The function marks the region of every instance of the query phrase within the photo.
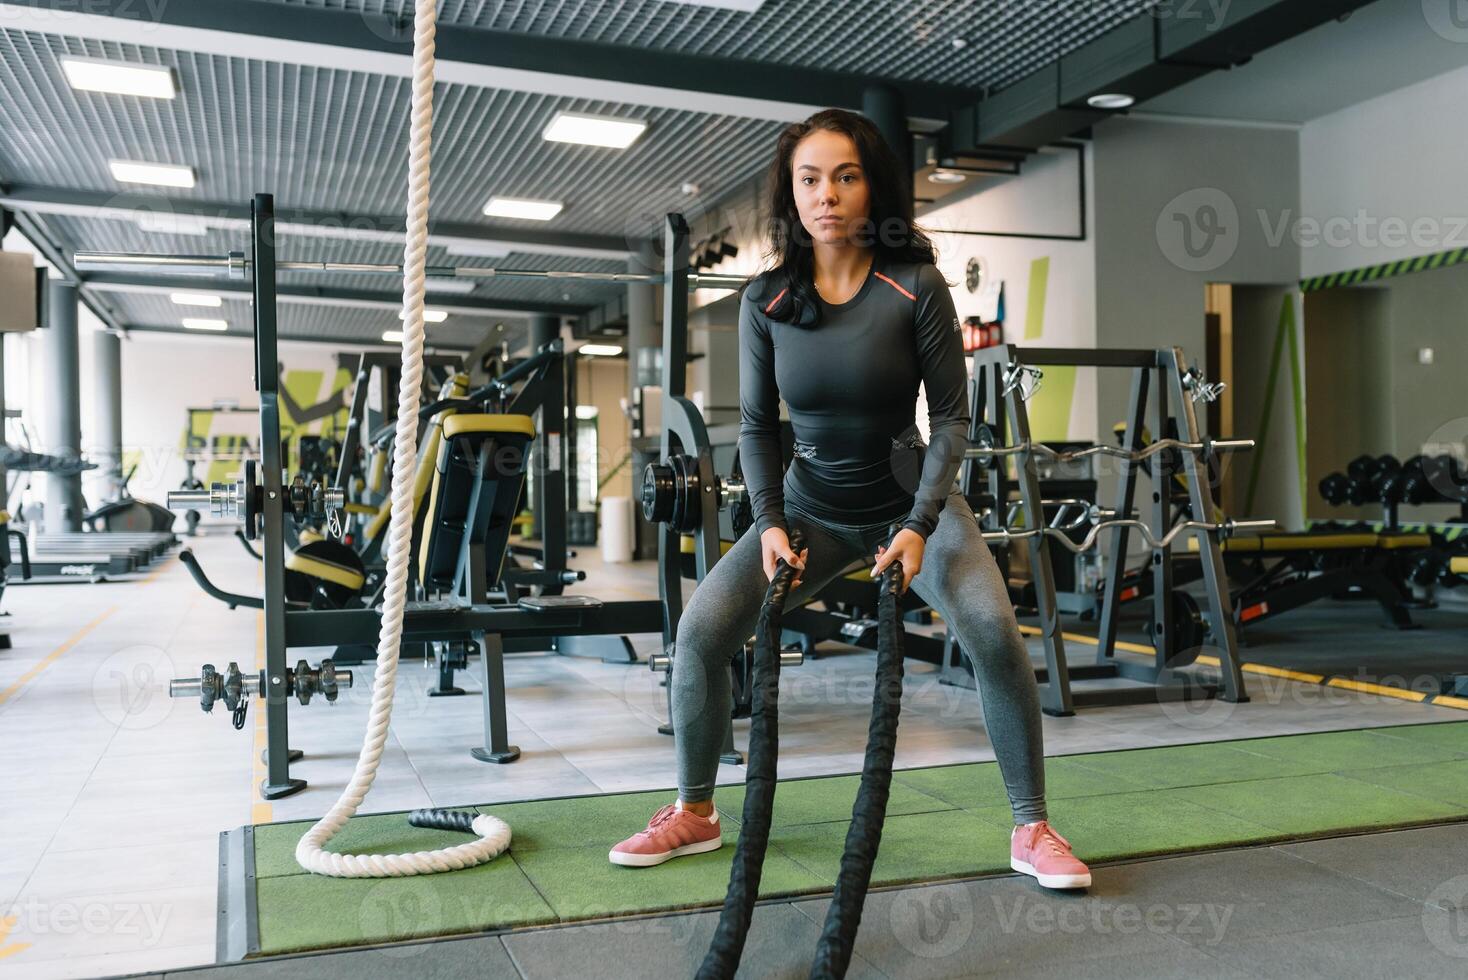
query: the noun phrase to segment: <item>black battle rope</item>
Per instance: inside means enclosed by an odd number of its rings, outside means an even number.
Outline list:
[[[732,864],[728,890],[715,935],[697,975],[698,980],[724,980],[735,976],[758,895],[764,857],[767,847],[777,778],[779,653],[783,607],[794,578],[794,569],[782,560],[766,594],[757,625],[753,669],[750,743],[741,829]],[[804,538],[798,530],[790,534],[791,551],[800,553]]]
[[[882,834],[890,788],[903,683],[903,628],[898,607],[903,581],[902,563],[894,561],[885,574],[880,590],[877,663],[872,711],[860,788],[856,798],[836,886],[809,975],[812,980],[844,977],[848,968]]]
[[[750,745],[743,820],[731,870],[729,888],[715,935],[697,976],[701,980],[726,980],[733,977],[738,967],[758,893],[763,860],[767,847],[775,792],[778,745],[778,692],[781,616],[794,571],[782,562],[768,590],[756,631]],[[886,572],[880,596],[878,668],[868,746],[861,783],[834,896],[810,976],[840,978],[846,973],[881,833],[889,791],[902,679],[902,637],[897,602],[903,579],[901,562],[893,562]],[[801,551],[799,533],[792,535],[792,551]]]

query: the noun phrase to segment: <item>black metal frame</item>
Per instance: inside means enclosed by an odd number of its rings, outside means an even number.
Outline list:
[[[1247,701],[1237,654],[1238,644],[1218,532],[1197,531],[1201,543],[1199,555],[1222,686],[1179,673],[1172,665],[1190,662],[1187,651],[1175,649],[1172,546],[1155,549],[1151,560],[1154,658],[1147,664],[1116,659],[1117,620],[1130,528],[1113,530],[1106,551],[1106,574],[1095,659],[1091,664],[1069,664],[1063,640],[1050,555],[1043,536],[1027,538],[1046,666],[1037,672],[1044,712],[1067,717],[1078,707],[1139,703],[1217,696],[1234,703]],[[1153,350],[1017,348],[1006,344],[973,352],[971,443],[984,425],[1001,441],[1007,430],[1014,446],[1033,442],[1024,394],[1019,385],[1005,386],[1005,376],[1013,366],[1066,366],[1125,369],[1133,376],[1124,448],[1133,453],[1141,451],[1150,402],[1155,433],[1165,433],[1175,417],[1180,441],[1203,442],[1202,432],[1184,378],[1187,369],[1181,348],[1172,347]],[[982,522],[986,531],[1002,530],[1011,490],[1017,488],[1027,529],[1045,523],[1035,452],[1018,454],[1013,479],[1003,456],[986,469],[975,459],[966,459],[961,470],[961,488],[969,498],[986,491],[996,503]],[[1180,462],[1188,481],[1191,511],[1201,521],[1214,513],[1212,485],[1207,468],[1197,453],[1181,452]],[[1147,524],[1158,540],[1171,529],[1172,515],[1164,455],[1153,460],[1153,480],[1160,492],[1153,492]],[[1139,463],[1120,461],[1115,512],[1124,517],[1134,513]],[[973,686],[973,680],[952,636],[944,668],[944,682]],[[1121,677],[1148,685],[1073,692],[1071,680]]]
[[[261,447],[261,552],[264,577],[264,686],[261,692],[266,720],[265,775],[260,794],[268,800],[298,792],[307,782],[290,776],[289,764],[301,755],[289,748],[288,678],[292,675],[286,652],[296,646],[376,645],[382,618],[377,609],[287,610],[284,598],[284,541],[286,528],[281,450],[277,358],[274,205],[272,195],[259,194],[252,203],[252,282],[256,389],[260,397]],[[663,604],[648,600],[545,607],[477,605],[456,601],[411,604],[404,618],[402,642],[468,642],[482,649],[485,743],[473,751],[483,761],[508,762],[519,754],[508,745],[502,653],[546,649],[544,638],[553,638],[553,649],[567,638],[613,634],[625,645],[622,633],[657,632],[664,626]],[[553,394],[561,389],[552,383],[545,414],[558,420],[562,402]]]
[[[664,217],[664,253],[662,385],[660,460],[682,453],[695,457],[699,486],[708,491],[717,486],[708,428],[700,409],[686,396],[688,289],[687,284],[690,256],[689,227],[681,214],[671,213]],[[675,643],[683,606],[682,583],[681,532],[665,523],[658,525],[659,557],[659,590],[663,616],[663,649],[670,657],[667,678],[669,724],[659,727],[664,734],[672,734],[672,676],[677,667]],[[719,527],[719,505],[716,493],[703,491],[700,496],[701,517],[693,533],[695,579],[700,583],[722,554]],[[732,717],[726,719],[721,761],[741,765],[744,756],[734,747]]]

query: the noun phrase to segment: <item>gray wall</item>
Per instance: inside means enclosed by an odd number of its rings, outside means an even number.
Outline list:
[[[1271,246],[1257,212],[1273,215],[1299,209],[1299,136],[1288,130],[1189,125],[1116,118],[1095,130],[1097,346],[1101,347],[1182,346],[1190,358],[1204,356],[1204,287],[1209,282],[1289,285],[1299,280],[1299,253],[1288,237],[1277,247]],[[1200,209],[1219,208],[1221,232],[1208,252],[1194,259],[1185,251],[1179,218],[1197,222]],[[1099,407],[1103,430],[1124,411],[1125,387],[1101,381]],[[1195,231],[1193,245],[1201,247],[1208,239]]]
[[[1212,282],[1294,287],[1299,279],[1299,254],[1290,238],[1272,246],[1258,212],[1271,216],[1299,209],[1299,145],[1295,131],[1218,125],[1197,125],[1117,118],[1095,129],[1096,346],[1104,348],[1182,347],[1190,362],[1205,359],[1205,286]],[[1129,384],[1120,371],[1106,371],[1097,379],[1097,423],[1103,434],[1126,415]],[[1247,437],[1250,414],[1236,405],[1237,435]],[[1272,342],[1281,291],[1266,322]],[[1110,480],[1103,474],[1101,494],[1110,499]],[[1187,221],[1192,223],[1192,242],[1183,239]],[[1210,237],[1201,232],[1199,223],[1218,232]]]

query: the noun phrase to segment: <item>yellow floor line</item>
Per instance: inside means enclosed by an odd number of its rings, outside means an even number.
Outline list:
[[[1284,669],[1265,664],[1251,663],[1243,663],[1240,669],[1244,672],[1287,679],[1305,683],[1320,684],[1325,681],[1325,676],[1321,675]]]
[[[159,563],[157,567],[140,581],[139,584],[144,585],[150,584],[162,574],[169,566],[172,555],[166,555]]]
[[[84,626],[24,674],[10,686],[0,693],[0,706],[4,704],[18,693],[23,687],[74,646],[101,623],[118,610],[119,606],[112,606],[89,623]]]
[[[17,916],[11,915],[0,920],[0,945],[0,960],[21,952],[31,947],[32,943],[6,943],[6,939],[18,921]]]
[[[1353,681],[1342,678],[1327,678],[1323,675],[1294,671],[1262,663],[1241,662],[1241,672],[1282,678],[1303,683],[1319,684],[1414,702],[1468,710],[1468,699],[1443,695],[1431,698],[1420,692],[1366,682]],[[1155,656],[1155,648],[1137,644],[1117,641],[1116,649]],[[1093,646],[1099,645],[1098,638],[1080,634],[1062,633],[1063,640]],[[1204,654],[1195,658],[1197,664],[1216,668],[1222,666],[1219,658]],[[1042,636],[1042,631],[1036,627],[1022,625],[1018,628],[1023,635]]]
[[[1420,692],[1400,688],[1390,687],[1378,684],[1351,680],[1334,676],[1326,682],[1326,686],[1357,691],[1382,696],[1397,698],[1409,701],[1420,702],[1426,700],[1426,695]]]
[[[264,760],[264,753],[268,743],[266,720],[267,716],[262,703],[256,705],[255,718],[252,775],[252,824],[264,824],[273,822],[273,805],[261,797],[261,786],[268,773]],[[264,671],[265,664],[265,618],[263,609],[257,613],[257,631],[256,670]]]
[[[1155,654],[1155,648],[1139,644],[1118,640],[1115,644],[1115,649],[1123,651],[1142,654],[1150,656]],[[1062,639],[1068,642],[1073,642],[1091,646],[1099,646],[1098,638],[1076,633],[1062,632]],[[1022,634],[1037,637],[1043,635],[1042,630],[1036,627],[1020,625],[1019,629]]]

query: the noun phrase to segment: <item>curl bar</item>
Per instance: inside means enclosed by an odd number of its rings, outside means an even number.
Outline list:
[[[230,252],[223,256],[179,255],[92,251],[77,251],[73,262],[78,272],[140,272],[170,275],[220,277],[241,281],[251,269],[253,263],[241,252]],[[424,275],[429,278],[494,279],[525,279],[622,283],[660,284],[666,281],[662,274],[521,269],[501,269],[492,267],[426,266]],[[274,267],[280,272],[330,272],[403,276],[403,265],[341,262],[278,261]],[[688,288],[739,289],[749,281],[745,276],[714,273],[688,273]]]
[[[964,458],[976,460],[982,468],[992,468],[1000,457],[1020,456],[1030,452],[1059,464],[1065,464],[1096,456],[1106,456],[1132,462],[1143,462],[1160,453],[1176,450],[1199,454],[1206,459],[1218,454],[1253,450],[1257,446],[1254,439],[1206,439],[1200,442],[1189,442],[1168,438],[1158,440],[1137,451],[1130,451],[1117,447],[1101,444],[1074,451],[1062,452],[1042,443],[1030,442],[1009,446],[998,446],[993,428],[980,424],[973,445],[966,450]]]
[[[1053,537],[1076,555],[1094,549],[1101,531],[1125,527],[1136,529],[1149,548],[1155,550],[1169,547],[1178,536],[1186,531],[1197,530],[1218,533],[1226,539],[1241,531],[1272,531],[1279,525],[1273,520],[1226,521],[1217,523],[1190,520],[1177,523],[1160,539],[1154,537],[1149,525],[1144,521],[1129,518],[1101,520],[1095,523],[1085,538],[1079,543],[1072,541],[1061,528],[1049,527],[1018,530],[1007,528],[995,531],[983,531],[983,537],[990,542],[1008,542],[1045,536]],[[1097,516],[1106,512],[1097,510]]]

